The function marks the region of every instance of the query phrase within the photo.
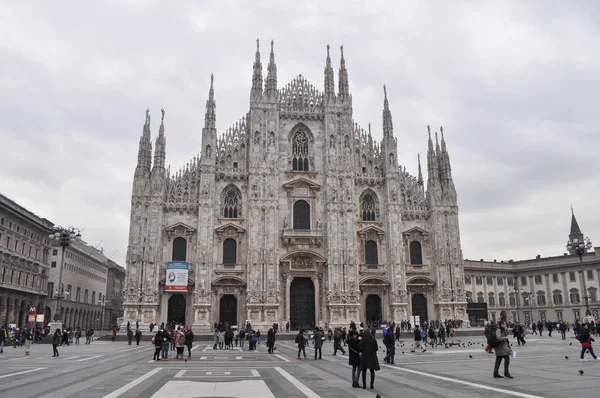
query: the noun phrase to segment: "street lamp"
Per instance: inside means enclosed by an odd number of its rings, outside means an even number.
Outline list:
[[[567,250],[571,253],[577,254],[580,260],[580,265],[583,285],[585,305],[586,309],[585,318],[591,317],[591,313],[589,305],[589,299],[587,290],[586,285],[585,274],[583,264],[583,256],[586,252],[592,248],[592,243],[588,237],[584,239],[579,239],[575,238],[568,241],[566,246]],[[587,323],[588,319],[586,319]]]
[[[519,315],[520,295],[521,291],[519,290],[518,285],[516,282],[514,285],[514,289],[516,301],[517,311],[517,324],[519,324]]]
[[[60,312],[60,300],[64,299],[64,294],[69,294],[62,288],[62,280],[64,264],[65,250],[73,241],[77,241],[81,239],[81,234],[79,229],[73,227],[65,228],[61,226],[55,226],[49,236],[49,241],[56,241],[62,248],[62,253],[60,266],[58,286],[56,298],[56,307],[54,321],[59,321],[62,315]]]

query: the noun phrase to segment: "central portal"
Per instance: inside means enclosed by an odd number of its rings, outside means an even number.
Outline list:
[[[237,325],[237,300],[235,296],[230,294],[222,296],[220,300],[220,322],[226,323],[230,326]]]
[[[170,297],[168,301],[168,312],[167,321],[169,324],[173,322],[180,325],[185,325],[186,301],[185,297],[180,294],[175,294]]]
[[[301,330],[299,329],[312,330],[315,326],[315,291],[313,281],[309,278],[304,277],[302,278],[294,278],[290,287],[290,325],[292,330]]]
[[[382,310],[381,299],[379,295],[373,294],[369,294],[366,299],[366,314],[367,322],[369,322],[377,325],[377,329],[381,323],[382,319]]]
[[[412,316],[420,316],[420,324],[423,325],[423,323],[428,321],[427,298],[422,294],[414,294],[412,297]]]

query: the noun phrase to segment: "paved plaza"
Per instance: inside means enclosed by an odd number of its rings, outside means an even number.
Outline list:
[[[374,397],[377,393],[384,397],[481,397],[491,395],[505,397],[562,397],[576,395],[580,397],[596,397],[600,383],[600,361],[579,362],[579,342],[571,338],[529,336],[526,347],[515,347],[518,355],[511,362],[512,380],[491,378],[495,356],[483,352],[483,337],[462,337],[461,346],[430,348],[424,353],[410,354],[412,339],[404,334],[404,346],[398,344],[395,366],[383,365],[384,350],[380,350],[381,371],[376,372],[375,390],[351,388],[348,358],[342,355],[333,356],[332,343],[325,342],[322,361],[313,361],[313,349],[307,349],[308,360],[298,360],[294,341],[278,341],[276,354],[269,355],[262,341],[257,351],[247,351],[247,347],[230,350],[215,350],[206,342],[200,342],[193,346],[192,361],[186,362],[181,360],[151,361],[154,348],[148,341],[139,346],[129,346],[124,342],[97,341],[89,345],[60,347],[60,357],[53,358],[51,345],[33,345],[30,356],[24,356],[24,349],[7,347],[0,357],[0,397],[86,397],[90,398],[145,397],[151,398],[240,397],[312,398],[323,397]]]

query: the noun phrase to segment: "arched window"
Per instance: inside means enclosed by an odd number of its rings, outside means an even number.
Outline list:
[[[482,277],[480,276],[476,276],[476,284],[478,285],[482,285]]]
[[[187,255],[187,241],[182,237],[178,237],[173,240],[172,257],[172,261],[186,261]]]
[[[482,292],[478,292],[480,293],[477,293],[477,301],[478,303],[482,303],[486,302],[484,300],[484,296]]]
[[[361,203],[362,221],[376,221],[376,203],[371,194],[365,194],[362,199]]]
[[[310,230],[311,226],[310,213],[310,205],[305,200],[299,200],[294,203],[293,210],[293,228],[296,230]]]
[[[538,305],[543,306],[541,305],[546,305],[546,301],[545,292],[542,291],[538,291],[536,295],[537,303]]]
[[[466,284],[470,285],[471,283],[471,276],[467,275],[465,275],[465,284]]]
[[[495,299],[494,293],[488,293],[488,303],[489,307],[495,307],[496,304]]]
[[[306,133],[299,131],[293,135],[292,144],[292,169],[295,171],[309,171],[309,162],[308,139]]]
[[[365,243],[365,263],[368,265],[377,265],[378,263],[378,251],[377,244],[374,240],[370,240]]]
[[[237,218],[240,213],[242,212],[238,211],[239,201],[239,197],[237,192],[233,189],[229,189],[225,194],[223,198],[223,217],[228,218]]]
[[[506,305],[506,301],[504,293],[500,293],[499,296],[499,303],[500,307],[505,307]]]
[[[497,277],[497,285],[502,286],[503,284],[503,277]]]
[[[556,305],[562,305],[563,303],[562,291],[559,290],[555,290],[553,293],[553,303]]]
[[[416,241],[412,241],[410,244],[410,263],[414,265],[422,265],[422,248],[420,242]]]
[[[512,287],[514,284],[514,282],[512,277],[508,277],[507,280],[507,284]]]
[[[572,304],[579,304],[580,302],[580,295],[578,289],[573,288],[573,289],[570,290],[570,300]]]
[[[511,307],[515,307],[516,305],[516,299],[514,293],[510,293],[509,296],[509,302]]]
[[[227,238],[223,243],[223,264],[228,265],[235,265],[237,261],[237,242],[232,238]]]

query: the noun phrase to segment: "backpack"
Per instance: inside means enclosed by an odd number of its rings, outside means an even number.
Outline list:
[[[493,329],[490,333],[489,340],[488,338],[488,343],[490,346],[490,347],[494,348],[500,345],[500,341],[498,339],[496,335],[496,329]]]

